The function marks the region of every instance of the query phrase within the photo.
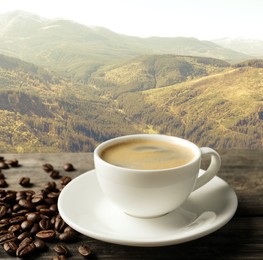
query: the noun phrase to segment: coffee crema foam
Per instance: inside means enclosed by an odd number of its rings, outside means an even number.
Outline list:
[[[181,145],[170,142],[156,140],[144,139],[135,139],[121,142],[110,146],[104,149],[101,153],[101,158],[105,161],[111,164],[121,167],[133,169],[144,170],[156,170],[172,168],[184,165],[188,163],[194,159],[194,153],[191,149]]]

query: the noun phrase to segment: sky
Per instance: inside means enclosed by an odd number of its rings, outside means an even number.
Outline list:
[[[14,10],[22,10],[40,15],[40,16],[53,19],[60,18],[72,20],[88,26],[100,26],[105,27],[115,32],[132,36],[147,37],[153,36],[170,37],[193,37],[203,40],[212,40],[227,37],[236,38],[259,39],[263,40],[263,30],[261,29],[263,24],[263,0],[0,0],[0,14]]]

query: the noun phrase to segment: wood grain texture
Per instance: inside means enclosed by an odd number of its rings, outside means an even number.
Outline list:
[[[222,165],[219,176],[231,185],[236,192],[239,203],[237,212],[231,221],[221,229],[207,236],[187,243],[171,246],[150,248],[121,246],[103,242],[87,237],[80,235],[78,241],[72,244],[67,244],[72,254],[70,259],[84,259],[77,252],[78,246],[84,243],[90,246],[95,253],[92,259],[183,259],[249,259],[247,260],[263,259],[263,151],[241,150],[227,150],[219,152],[222,158]],[[59,170],[61,175],[75,177],[94,168],[92,153],[73,153],[51,154],[48,153],[44,154],[2,154],[7,159],[18,159],[21,167],[1,171],[6,175],[6,180],[9,185],[6,189],[19,190],[27,189],[20,186],[18,182],[20,177],[30,177],[33,186],[29,189],[37,190],[41,189],[46,182],[53,181],[47,173],[43,171],[42,166],[45,163],[51,163],[55,169]],[[50,243],[49,250],[39,256],[39,259],[51,259],[56,255],[51,248],[55,245]],[[68,162],[72,163],[77,170],[73,172],[64,172],[63,165]],[[10,259],[6,253],[0,247],[0,259]],[[201,166],[205,168],[208,163],[206,158]]]

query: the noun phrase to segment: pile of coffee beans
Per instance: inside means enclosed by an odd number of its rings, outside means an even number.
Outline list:
[[[53,181],[47,182],[39,192],[29,189],[17,191],[11,190],[0,189],[0,244],[5,252],[11,256],[22,258],[37,256],[43,252],[50,249],[50,244],[55,255],[53,259],[64,259],[69,256],[72,256],[70,251],[64,243],[77,242],[79,234],[65,223],[58,212],[57,201],[61,190],[73,179],[69,176],[60,176],[60,185]],[[6,178],[1,171],[10,167],[18,167],[18,161],[15,160],[16,163],[9,163],[0,156],[0,179],[1,188],[8,186],[2,185]],[[85,257],[89,257],[94,254],[88,245],[81,245],[78,249],[79,254]],[[18,182],[22,187],[31,187],[30,178],[26,177],[22,177]],[[51,164],[44,164],[43,168],[46,172],[50,173],[50,177],[53,178],[51,173],[56,171]],[[67,165],[65,170],[69,168],[68,172],[74,170],[73,164]]]

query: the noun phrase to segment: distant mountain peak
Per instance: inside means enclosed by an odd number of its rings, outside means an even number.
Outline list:
[[[253,56],[256,58],[263,58],[263,40],[257,39],[234,38],[233,38],[228,37],[224,38],[218,39],[213,40],[213,42],[223,47],[233,49],[246,54],[249,55]]]
[[[35,20],[40,22],[44,22],[48,21],[48,19],[40,16],[36,14],[22,10],[13,10],[15,11],[11,11],[4,13],[0,14],[0,21],[6,19],[6,20],[10,20],[16,18],[22,18],[26,19]]]

